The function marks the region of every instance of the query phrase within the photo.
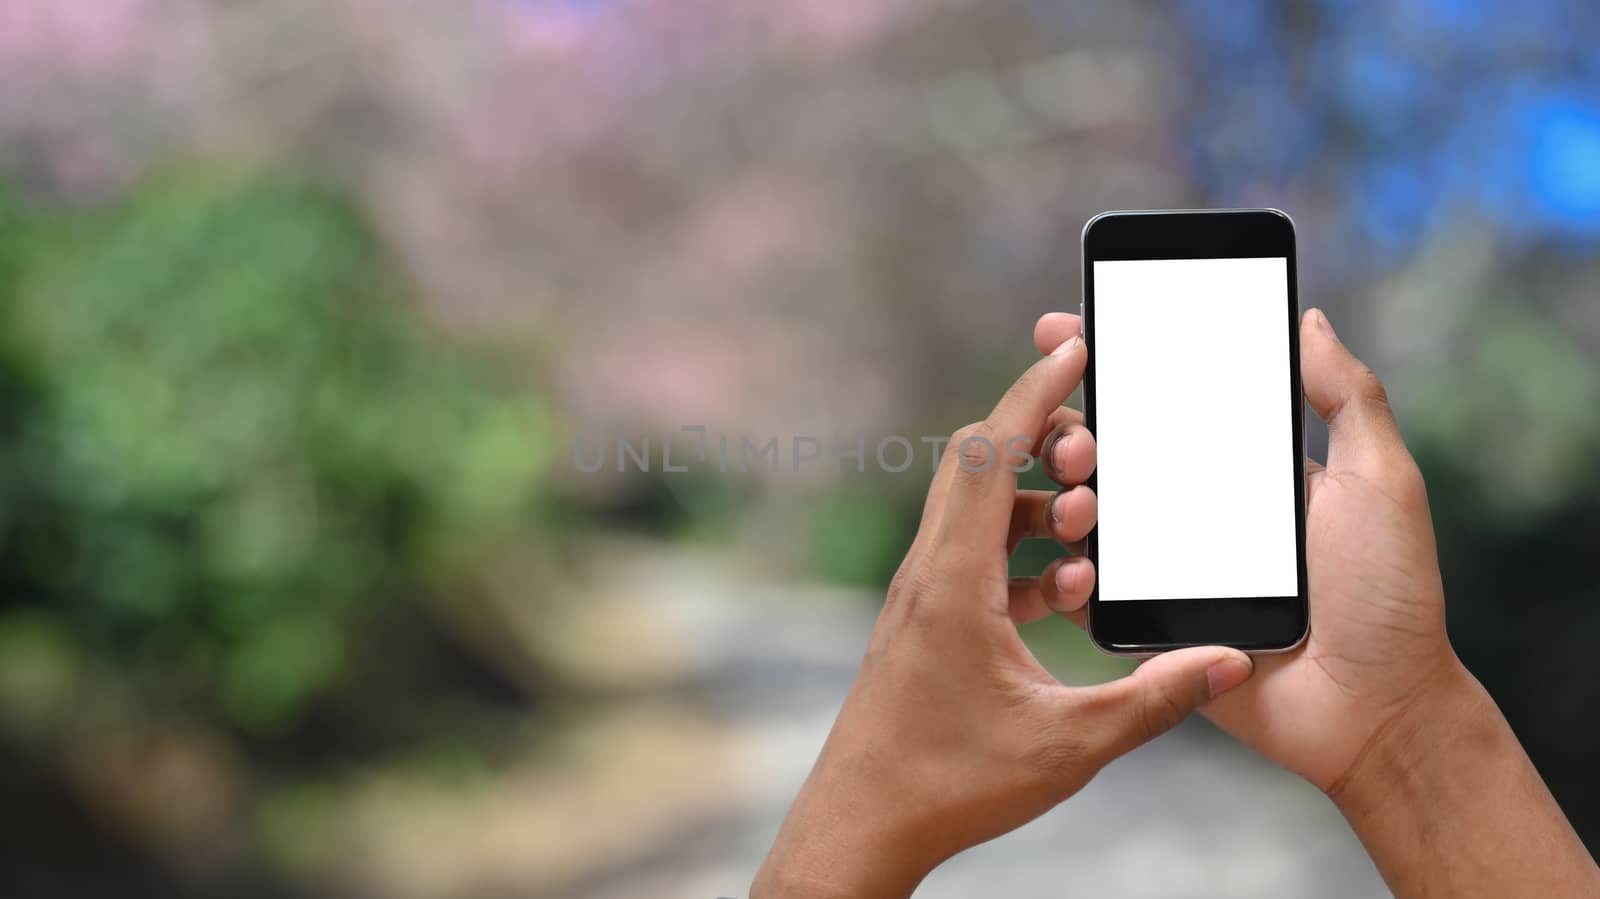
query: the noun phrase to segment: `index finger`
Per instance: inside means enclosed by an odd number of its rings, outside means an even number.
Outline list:
[[[1002,441],[1025,436],[1033,446],[1041,436],[1046,419],[1060,407],[1077,387],[1083,376],[1087,361],[1087,351],[1081,336],[1075,334],[1068,337],[1048,355],[1031,366],[1005,394],[987,419],[990,428]]]
[[[950,470],[944,527],[960,527],[964,533],[976,533],[981,541],[991,539],[1003,549],[1017,478],[1008,462],[1019,454],[1016,449],[1037,446],[1051,414],[1059,408],[1080,382],[1087,362],[1087,352],[1081,337],[1073,337],[1032,365],[1006,393],[977,432],[959,437],[959,444],[953,441],[942,467],[957,466]]]
[[[1047,354],[1063,343],[1069,338],[1083,333],[1081,318],[1077,314],[1062,312],[1051,312],[1042,316],[1036,324],[1034,331],[1034,339],[1040,354]]]

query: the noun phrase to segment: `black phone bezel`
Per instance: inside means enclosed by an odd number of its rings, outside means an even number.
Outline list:
[[[1298,595],[1292,596],[1121,600],[1101,603],[1097,584],[1088,602],[1088,635],[1105,652],[1123,655],[1143,655],[1194,645],[1225,645],[1248,651],[1280,651],[1292,648],[1305,637],[1309,624],[1306,542],[1305,449],[1299,338],[1299,316],[1294,225],[1287,215],[1274,209],[1196,210],[1106,212],[1088,221],[1083,233],[1083,329],[1089,353],[1084,382],[1086,427],[1096,432],[1094,308],[1094,265],[1095,261],[1261,257],[1287,258],[1287,327],[1290,358],[1289,399],[1293,432],[1297,540]],[[1086,555],[1098,565],[1098,527],[1086,537]],[[1090,476],[1089,485],[1098,492],[1097,477]]]

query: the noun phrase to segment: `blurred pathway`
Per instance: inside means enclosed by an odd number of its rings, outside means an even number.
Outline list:
[[[639,610],[659,627],[659,639],[682,642],[687,668],[672,690],[706,712],[720,732],[717,770],[706,771],[707,788],[718,794],[629,857],[612,858],[552,893],[579,899],[707,899],[743,896],[793,794],[805,776],[849,685],[875,614],[875,599],[844,591],[752,586],[729,572],[729,564],[684,551],[633,546],[607,554],[614,589],[649,606]],[[1026,828],[958,857],[934,874],[916,895],[926,898],[989,896],[1023,899],[1069,896],[1164,897],[1356,897],[1388,895],[1375,871],[1338,814],[1319,793],[1197,720],[1110,766],[1077,797]]]

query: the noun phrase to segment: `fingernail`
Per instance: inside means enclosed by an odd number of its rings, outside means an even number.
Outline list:
[[[1056,592],[1055,601],[1052,607],[1058,612],[1072,612],[1081,607],[1086,598],[1074,596],[1079,576],[1075,571],[1078,565],[1084,564],[1068,560],[1057,567],[1054,577],[1056,584]]]
[[[1063,498],[1068,490],[1064,489],[1052,496],[1047,506],[1047,516],[1052,529],[1059,526],[1061,522],[1061,518],[1060,505],[1064,502]]]
[[[1062,343],[1053,351],[1052,355],[1065,355],[1072,352],[1083,343],[1081,335],[1075,335]]]
[[[1313,310],[1314,316],[1314,323],[1329,336],[1337,340],[1337,335],[1332,326],[1330,321],[1324,312],[1320,309]]]
[[[1053,476],[1059,473],[1061,466],[1057,464],[1057,447],[1065,442],[1068,436],[1064,430],[1059,428],[1052,431],[1047,437],[1040,456],[1048,472]]]
[[[1249,657],[1242,654],[1231,655],[1213,664],[1206,672],[1210,698],[1215,698],[1243,683],[1252,674],[1253,666]]]
[[[1066,456],[1066,447],[1071,438],[1069,432],[1062,432],[1051,448],[1050,464],[1052,472],[1059,473],[1064,471]]]

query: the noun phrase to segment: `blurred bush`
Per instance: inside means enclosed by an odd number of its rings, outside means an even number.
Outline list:
[[[78,654],[104,663],[146,700],[259,736],[290,732],[313,704],[352,674],[353,645],[375,617],[403,618],[447,598],[443,585],[466,578],[509,540],[526,536],[538,513],[537,476],[554,439],[546,411],[415,319],[371,232],[343,200],[315,185],[267,177],[203,173],[158,180],[111,208],[63,213],[0,200],[0,581],[0,644],[13,647],[2,667],[47,666]],[[57,683],[46,676],[11,671],[7,683]]]

